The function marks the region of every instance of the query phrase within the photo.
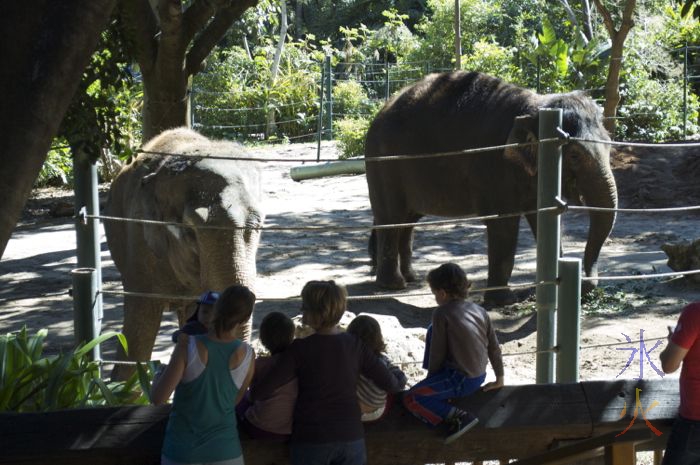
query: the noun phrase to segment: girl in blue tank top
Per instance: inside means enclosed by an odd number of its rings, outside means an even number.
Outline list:
[[[152,391],[152,401],[157,405],[165,403],[175,391],[173,405],[166,428],[161,459],[163,465],[195,464],[222,465],[244,465],[237,429],[235,407],[248,387],[253,373],[254,355],[252,347],[236,338],[239,326],[249,320],[255,303],[255,296],[246,286],[234,285],[225,290],[215,304],[213,317],[207,334],[194,336],[180,334],[170,361],[162,376],[154,380]]]

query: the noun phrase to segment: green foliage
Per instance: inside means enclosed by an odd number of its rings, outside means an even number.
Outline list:
[[[683,53],[672,54],[671,50],[678,36],[668,25],[674,15],[672,10],[667,9],[665,18],[660,17],[647,21],[645,33],[632,35],[629,40],[620,90],[621,101],[618,113],[617,138],[627,140],[637,140],[655,142],[683,139],[684,107],[684,80],[682,64]],[[700,129],[698,125],[699,104],[698,97],[689,86],[687,95],[686,134],[697,134]]]
[[[344,159],[355,157],[364,156],[365,142],[366,134],[371,120],[359,117],[345,118],[337,122],[335,126],[335,132],[341,154],[339,158]]]
[[[272,45],[258,48],[254,56],[250,58],[242,48],[236,47],[216,53],[204,72],[195,77],[194,94],[195,127],[210,137],[246,140],[254,140],[311,136],[317,128],[319,62],[312,59],[311,53],[314,49],[302,42],[287,45],[284,49],[277,78],[273,84],[271,80],[270,67],[274,52]],[[273,133],[268,133],[268,114],[273,113],[276,123]]]
[[[366,43],[366,47],[377,52],[377,57],[382,61],[387,61],[391,62],[396,61],[396,57],[402,57],[407,55],[417,47],[417,41],[404,22],[408,19],[408,15],[401,15],[396,10],[392,9],[382,13],[386,19],[383,26],[369,34],[369,39]]]
[[[126,340],[121,333],[109,332],[66,353],[43,356],[43,345],[47,332],[44,328],[33,335],[28,335],[25,327],[17,333],[10,333],[0,337],[0,411],[33,412],[92,406],[134,404],[149,404],[148,394],[154,366],[143,367],[139,365],[136,375],[124,382],[105,382],[100,378],[98,362],[90,360],[89,355],[94,346],[114,337],[126,348]]]
[[[333,103],[333,113],[338,114],[344,117],[366,115],[372,113],[376,105],[371,101],[364,87],[359,82],[354,79],[337,81],[333,87],[332,93]]]
[[[339,46],[341,38],[339,31],[340,27],[347,27],[352,28],[357,27],[362,23],[373,29],[381,27],[385,21],[384,12],[393,8],[399,13],[406,16],[407,27],[411,28],[422,18],[426,11],[426,0],[368,0],[359,2],[351,0],[305,0],[302,6],[303,12],[304,32],[311,33],[318,37],[328,38],[334,46]]]
[[[454,51],[455,36],[454,27],[454,0],[429,0],[428,4],[431,14],[424,17],[416,27],[416,33],[420,36],[419,46],[406,57],[406,61],[421,62],[429,62],[434,70],[454,69]],[[498,16],[498,3],[485,0],[462,0],[460,10],[461,14],[460,23],[462,34],[462,55],[472,55],[473,45],[481,40],[490,40],[495,30],[493,26],[493,19]]]
[[[72,157],[68,146],[57,146],[49,151],[38,177],[33,187],[62,186],[67,185],[72,179]]]
[[[632,309],[633,305],[629,301],[627,294],[623,291],[614,287],[598,287],[582,297],[582,306],[581,310],[584,315],[600,315],[621,313]]]
[[[471,70],[478,70],[493,75],[510,82],[517,83],[522,82],[522,74],[520,69],[514,63],[514,49],[503,47],[494,42],[480,41],[473,45],[473,54],[462,56],[462,65],[464,69]]]

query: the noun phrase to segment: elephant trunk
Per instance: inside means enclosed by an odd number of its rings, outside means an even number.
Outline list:
[[[618,203],[616,183],[609,162],[609,157],[605,156],[598,159],[597,163],[592,163],[592,170],[586,173],[579,173],[578,189],[585,205],[594,207],[617,208]],[[593,278],[598,276],[597,266],[600,250],[612,230],[616,216],[616,212],[601,212],[591,211],[589,214],[590,222],[588,236],[584,254],[583,265],[586,276]],[[589,290],[597,285],[597,280],[589,281],[590,286],[584,286]]]
[[[201,249],[210,251],[219,249],[220,253],[212,253],[207,256],[200,256],[200,279],[203,287],[221,291],[234,284],[241,284],[255,292],[254,284],[256,275],[255,255],[257,244],[252,244],[243,238],[243,231],[239,230],[232,234],[218,234],[216,239],[209,237],[203,241],[209,243]],[[240,339],[250,341],[252,326],[252,316],[249,321],[241,326]],[[214,241],[216,245],[212,246],[210,241]]]

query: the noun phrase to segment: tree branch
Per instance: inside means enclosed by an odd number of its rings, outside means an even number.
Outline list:
[[[183,25],[183,36],[185,43],[189,43],[195,37],[196,33],[204,28],[211,18],[221,7],[225,5],[225,1],[219,0],[197,0],[188,7],[184,14]]]
[[[157,46],[156,37],[158,30],[157,19],[149,3],[144,0],[120,0],[119,7],[119,13],[125,33],[133,45],[133,49],[136,53],[136,58],[143,73],[148,73],[154,65],[157,54]]]
[[[195,39],[192,46],[186,56],[186,72],[190,75],[195,74],[199,69],[201,65],[214,47],[236,20],[240,18],[245,10],[256,5],[259,0],[232,0],[228,6],[218,11],[210,23],[206,27]]]
[[[595,3],[597,9],[603,18],[604,24],[612,40],[616,33],[614,22],[610,13],[602,3],[600,0],[594,0],[594,5]]]

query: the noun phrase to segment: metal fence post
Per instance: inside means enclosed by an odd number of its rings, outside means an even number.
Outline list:
[[[320,91],[319,102],[318,128],[317,141],[317,162],[320,161],[321,149],[321,142],[323,134],[323,127],[324,105],[324,96],[325,74],[326,73],[325,60],[321,65]]]
[[[76,345],[89,342],[99,334],[99,329],[93,316],[99,295],[97,291],[97,276],[95,268],[78,268],[71,271],[72,281],[72,286],[74,330],[74,338]],[[97,344],[92,351],[92,360],[100,360],[100,348]]]
[[[326,90],[326,101],[327,109],[326,113],[327,117],[327,135],[326,140],[333,140],[333,123],[332,125],[333,118],[332,97],[333,75],[330,56],[326,56],[325,60],[326,74],[326,82],[325,86]]]
[[[683,80],[684,78],[683,84],[683,138],[686,139],[687,109],[687,94],[688,72],[688,45],[686,41],[684,49]]]
[[[539,113],[538,185],[538,196],[537,205],[538,209],[555,206],[561,191],[561,147],[557,141],[540,142],[545,139],[558,138],[556,129],[562,125],[562,109],[540,108]],[[555,281],[557,277],[557,266],[560,250],[560,219],[556,211],[537,213],[537,264],[536,279],[538,283],[544,281]],[[557,297],[557,284],[538,284],[536,292],[537,316],[537,351],[546,351],[552,349],[555,344],[555,320]],[[554,352],[538,352],[536,360],[536,383],[552,383],[554,379]]]
[[[385,56],[384,68],[385,80],[384,84],[385,90],[385,102],[388,101],[388,100],[390,93],[389,67],[388,60]]]
[[[579,383],[580,316],[581,312],[581,260],[577,258],[560,258],[559,263],[559,274],[560,278],[557,311],[557,344],[559,349],[556,359],[556,378],[558,383]]]
[[[97,184],[97,172],[96,165],[89,160],[88,155],[83,151],[77,149],[74,155],[74,174],[75,222],[77,249],[77,264],[79,268],[89,268],[94,269],[94,304],[86,305],[79,308],[87,314],[80,317],[81,322],[90,319],[93,323],[93,337],[100,334],[103,315],[103,306],[101,290],[101,255],[99,229],[99,221],[95,219],[87,219],[87,215],[99,216],[99,200]],[[94,351],[95,357],[99,358],[99,348],[97,345]]]

